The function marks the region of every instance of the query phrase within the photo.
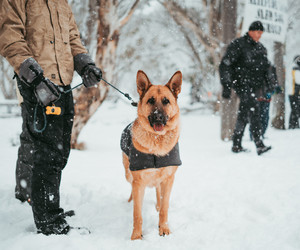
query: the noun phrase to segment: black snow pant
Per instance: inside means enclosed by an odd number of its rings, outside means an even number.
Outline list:
[[[235,128],[233,136],[233,146],[236,146],[241,147],[242,138],[244,133],[245,128],[248,122],[250,122],[250,131],[252,135],[254,141],[257,147],[261,147],[263,146],[263,142],[261,140],[261,135],[262,131],[261,127],[260,110],[260,106],[259,101],[258,101],[253,97],[246,97],[246,98],[242,96],[241,98],[240,96],[240,101],[237,119]]]
[[[17,79],[20,92],[24,100],[21,105],[23,122],[22,127],[22,132],[20,136],[20,148],[19,146],[16,174],[16,197],[25,199],[30,198],[35,222],[38,229],[45,227],[53,222],[64,212],[60,205],[60,196],[59,192],[62,172],[67,163],[70,151],[71,135],[74,113],[74,108],[72,92],[62,93],[61,98],[55,103],[57,107],[62,107],[62,115],[45,115],[44,108],[37,104],[36,98],[31,87],[27,87],[23,82]],[[66,91],[70,89],[70,86],[65,86],[60,89]],[[43,132],[37,132],[37,130],[42,130],[46,122],[46,126]]]
[[[289,129],[292,129],[299,128],[300,110],[300,95],[289,95],[289,99],[291,107],[291,112],[289,120]],[[300,89],[300,87],[298,91],[299,93]]]

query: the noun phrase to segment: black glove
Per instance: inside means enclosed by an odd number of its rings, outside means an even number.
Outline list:
[[[275,95],[276,94],[279,94],[283,92],[283,88],[279,85],[277,85],[274,90]]]
[[[48,79],[44,78],[40,83],[36,85],[35,90],[35,94],[38,101],[41,105],[46,106],[60,98],[61,92],[55,84]]]
[[[41,67],[34,58],[28,58],[20,65],[19,72],[19,78],[29,86],[35,86],[39,83],[40,83],[43,78],[43,70]]]
[[[94,65],[88,65],[84,68],[82,77],[84,86],[88,88],[89,87],[91,87],[95,85],[101,80],[102,76],[102,72],[99,68]]]
[[[223,98],[228,99],[230,98],[231,94],[231,88],[224,87],[223,89],[222,96]]]
[[[87,87],[91,87],[95,85],[101,80],[102,76],[102,72],[100,68],[96,67],[94,62],[90,57],[88,54],[79,54],[74,57],[74,66],[77,73],[82,77],[84,86]]]

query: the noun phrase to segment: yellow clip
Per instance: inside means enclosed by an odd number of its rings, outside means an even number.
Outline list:
[[[46,109],[46,114],[49,115],[60,115],[61,113],[61,109],[60,107],[56,107],[55,105],[51,106],[47,106]]]

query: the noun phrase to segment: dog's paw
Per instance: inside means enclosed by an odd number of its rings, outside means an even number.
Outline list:
[[[131,236],[131,240],[140,240],[144,237],[143,236],[141,232],[137,232],[133,231]]]
[[[168,226],[169,225],[161,225],[163,226],[159,226],[159,235],[162,236],[169,235],[171,232]]]

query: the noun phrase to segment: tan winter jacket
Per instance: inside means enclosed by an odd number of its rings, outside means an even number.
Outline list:
[[[74,71],[74,66],[73,57],[78,54],[87,52],[80,40],[80,36],[71,10],[67,0],[0,0],[0,54],[6,58],[18,74],[20,65],[25,59],[32,57],[39,63],[44,71],[44,75],[53,82],[59,85],[68,85],[71,83]]]

